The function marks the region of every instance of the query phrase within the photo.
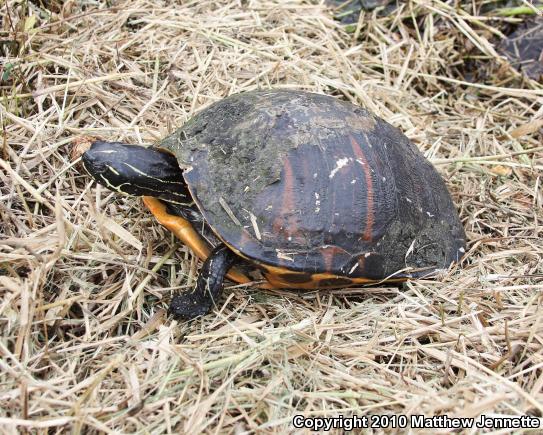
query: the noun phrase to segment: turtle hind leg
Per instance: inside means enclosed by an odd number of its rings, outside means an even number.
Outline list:
[[[207,314],[217,303],[222,291],[224,278],[229,269],[237,262],[239,258],[236,254],[223,244],[220,244],[213,249],[201,268],[195,289],[189,293],[178,294],[173,297],[169,307],[169,313],[178,318],[189,320],[199,316]]]

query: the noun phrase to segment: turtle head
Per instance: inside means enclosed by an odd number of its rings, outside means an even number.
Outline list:
[[[168,201],[183,203],[190,202],[190,196],[183,178],[183,174],[175,156],[157,149],[115,142],[95,141],[91,146],[82,156],[82,163],[86,170],[97,182],[110,190],[129,195],[157,197]]]

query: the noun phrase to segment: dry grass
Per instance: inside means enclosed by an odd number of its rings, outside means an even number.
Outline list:
[[[453,8],[441,1],[412,0],[385,18],[367,11],[349,33],[334,20],[328,7],[295,1],[193,1],[166,8],[167,2],[139,0],[98,4],[94,1],[34,2],[7,0],[2,7],[2,39],[18,42],[2,45],[1,127],[0,212],[0,429],[8,434],[26,430],[43,433],[72,432],[209,433],[282,432],[290,429],[293,415],[404,414],[475,416],[482,414],[543,414],[543,317],[540,309],[543,272],[542,85],[525,79],[494,51],[500,38],[498,23],[520,21],[519,16],[490,20],[472,7]],[[403,130],[438,166],[460,210],[470,247],[462,266],[452,269],[442,280],[409,282],[401,289],[390,286],[304,294],[266,292],[240,286],[226,288],[222,310],[188,324],[167,319],[163,312],[173,292],[193,286],[198,264],[190,252],[150,218],[138,198],[122,198],[94,185],[70,160],[74,139],[82,134],[142,144],[155,142],[203,107],[231,93],[267,86],[305,89],[334,95],[364,105]]]

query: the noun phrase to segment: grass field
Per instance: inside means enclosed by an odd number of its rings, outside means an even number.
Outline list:
[[[300,1],[151,1],[6,1],[1,5],[0,62],[1,67],[0,238],[0,431],[7,433],[282,433],[295,430],[291,420],[297,414],[314,417],[381,414],[468,417],[507,415],[543,415],[543,299],[543,85],[522,75],[497,51],[505,29],[515,27],[525,15],[500,16],[477,9],[482,3],[413,0],[386,14],[367,11],[351,26],[338,23],[330,6]],[[402,130],[439,169],[456,203],[469,240],[465,259],[437,280],[412,281],[402,285],[302,293],[263,290],[227,284],[221,309],[190,323],[174,321],[164,314],[171,295],[193,287],[199,265],[193,254],[150,217],[138,198],[120,197],[93,183],[74,159],[81,135],[146,145],[155,142],[203,108],[232,93],[271,86],[325,93],[364,106]],[[373,432],[403,433],[390,427]],[[413,433],[437,433],[432,428]]]

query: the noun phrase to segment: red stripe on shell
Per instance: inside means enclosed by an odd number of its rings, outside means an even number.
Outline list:
[[[290,161],[287,157],[284,161],[284,186],[282,194],[281,210],[278,216],[284,216],[285,212],[290,214],[286,219],[279,217],[275,219],[272,227],[274,232],[286,235],[288,237],[296,234],[297,230],[296,220],[294,216],[291,215],[295,208],[294,187],[294,177]]]
[[[354,137],[350,136],[351,143],[353,152],[362,167],[366,183],[366,199],[367,203],[366,220],[363,236],[364,240],[371,241],[372,237],[374,218],[374,200],[373,183],[368,162],[360,144],[356,141]]]

